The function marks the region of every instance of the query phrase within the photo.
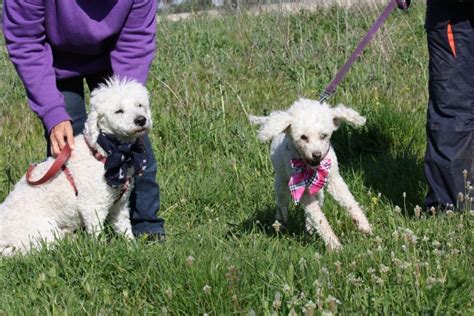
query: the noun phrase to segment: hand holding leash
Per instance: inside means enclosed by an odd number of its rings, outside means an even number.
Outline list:
[[[72,126],[70,121],[63,121],[58,124],[52,129],[50,134],[51,148],[52,155],[55,157],[60,154],[60,153],[64,148],[67,143],[72,151],[74,148],[74,142],[73,131]]]

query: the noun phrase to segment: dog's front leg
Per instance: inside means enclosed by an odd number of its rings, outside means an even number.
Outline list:
[[[340,250],[342,246],[339,240],[333,231],[320,207],[319,202],[316,198],[312,197],[304,196],[301,201],[305,211],[306,229],[311,233],[314,228],[322,238],[329,250],[335,251]]]
[[[276,201],[277,209],[276,219],[280,222],[286,225],[288,221],[288,201],[290,197],[288,185],[288,180],[281,176],[277,174],[275,176],[275,197]]]
[[[340,175],[338,170],[334,168],[331,172],[329,176],[328,186],[327,187],[328,191],[339,204],[347,210],[350,216],[357,226],[359,230],[365,233],[369,234],[373,233],[371,227],[364,213],[357,202],[354,198],[349,189],[347,185]]]
[[[107,213],[109,206],[107,205],[102,206],[98,207],[99,202],[98,204],[91,205],[83,204],[79,210],[87,232],[96,238],[102,232],[103,226]]]
[[[114,231],[120,234],[123,234],[127,239],[133,240],[134,236],[132,232],[130,217],[130,210],[128,204],[129,194],[125,194],[117,203],[116,202],[112,208],[108,218],[108,222],[113,225]]]

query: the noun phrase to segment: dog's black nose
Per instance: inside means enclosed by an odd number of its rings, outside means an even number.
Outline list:
[[[143,116],[139,116],[134,119],[134,123],[138,126],[143,127],[146,123],[146,118]]]
[[[322,156],[323,155],[319,152],[313,152],[312,154],[312,158],[317,161],[320,161]]]

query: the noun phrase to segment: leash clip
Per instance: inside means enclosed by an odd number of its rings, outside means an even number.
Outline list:
[[[321,103],[327,100],[331,95],[331,93],[330,93],[325,90],[320,94],[320,97],[319,102]]]

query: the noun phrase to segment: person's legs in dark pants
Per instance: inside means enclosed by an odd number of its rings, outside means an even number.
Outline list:
[[[136,177],[133,191],[131,192],[130,203],[132,229],[135,236],[147,234],[151,238],[160,238],[165,235],[164,220],[156,216],[160,206],[160,191],[159,186],[156,180],[157,168],[157,163],[148,135],[144,137],[147,159],[147,167],[141,177]],[[106,73],[86,77],[88,86],[91,91],[108,76]]]
[[[427,127],[427,147],[425,157],[425,173],[429,187],[429,191],[425,201],[425,207],[446,207],[450,204],[464,208],[463,204],[458,198],[458,193],[465,193],[464,169],[468,172],[467,181],[473,182],[474,176],[474,42],[473,19],[474,12],[459,4],[428,1],[427,18],[426,26],[430,59],[429,72],[430,77],[429,86],[429,97]]]

